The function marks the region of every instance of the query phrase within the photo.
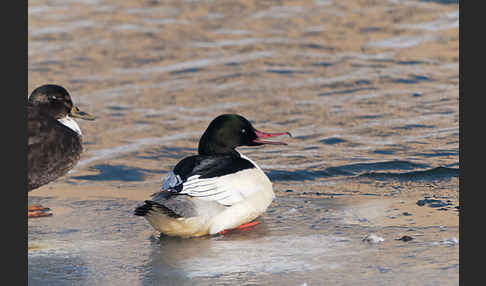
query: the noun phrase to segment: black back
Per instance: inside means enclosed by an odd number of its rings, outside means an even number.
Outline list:
[[[194,175],[200,175],[201,180],[202,179],[222,176],[246,169],[255,168],[255,166],[249,161],[239,156],[231,155],[218,155],[208,156],[196,155],[187,157],[180,161],[174,168],[173,172],[181,177],[183,181]]]

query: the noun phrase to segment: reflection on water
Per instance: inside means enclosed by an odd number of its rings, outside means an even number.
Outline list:
[[[96,284],[157,285],[296,285],[349,284],[388,285],[408,281],[410,285],[425,284],[458,285],[458,247],[440,244],[459,236],[457,227],[459,155],[458,100],[458,1],[419,0],[364,3],[360,1],[142,1],[83,0],[79,1],[29,1],[28,90],[49,82],[66,86],[78,105],[99,116],[95,125],[79,122],[87,143],[80,162],[71,173],[45,188],[60,192],[66,188],[81,189],[88,187],[97,196],[67,195],[63,198],[28,195],[31,202],[38,201],[54,209],[54,217],[29,221],[29,283],[38,286],[48,279],[54,285],[92,285]],[[154,236],[148,223],[132,214],[134,207],[159,188],[160,178],[182,158],[196,152],[199,137],[212,119],[220,113],[244,114],[258,129],[266,131],[288,130],[295,136],[287,141],[290,145],[240,149],[243,153],[258,163],[273,181],[277,199],[254,229],[211,238],[183,240]],[[361,237],[376,231],[386,240],[380,245],[363,245]],[[420,201],[434,201],[446,202],[445,206],[435,208],[416,205]],[[130,194],[131,200],[110,197],[109,193]],[[415,238],[408,242],[394,240],[406,234]]]

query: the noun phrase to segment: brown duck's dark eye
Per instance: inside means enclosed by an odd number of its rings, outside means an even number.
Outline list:
[[[55,97],[57,96],[51,95],[48,97],[50,99],[48,100],[55,101],[59,98]]]
[[[243,134],[247,133],[246,132],[246,129],[242,129],[241,132]]]

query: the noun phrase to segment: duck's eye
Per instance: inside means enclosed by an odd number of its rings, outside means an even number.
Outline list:
[[[241,132],[243,134],[247,133],[246,132],[246,129],[242,129]]]
[[[54,101],[57,100],[57,97],[53,95],[50,95],[49,97],[49,101],[50,100]]]

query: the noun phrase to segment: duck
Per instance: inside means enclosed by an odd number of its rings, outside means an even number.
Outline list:
[[[161,190],[151,195],[151,200],[145,200],[144,204],[137,207],[134,214],[145,218],[154,229],[167,236],[173,236],[186,238],[222,234],[235,229],[244,229],[257,224],[254,220],[264,213],[275,197],[271,181],[259,166],[251,159],[239,152],[236,148],[240,146],[257,146],[269,144],[276,145],[287,145],[287,143],[267,140],[269,138],[284,135],[291,136],[290,132],[268,133],[256,130],[247,119],[237,114],[222,114],[212,120],[207,128],[200,138],[198,148],[198,154],[186,157],[179,161],[162,181]]]
[[[27,106],[28,156],[27,169],[28,193],[38,188],[51,182],[64,175],[74,167],[77,163],[83,150],[82,141],[82,133],[79,126],[73,118],[78,118],[86,120],[95,120],[94,116],[79,109],[72,101],[70,94],[64,87],[53,84],[45,84],[34,89],[28,98]],[[49,208],[46,208],[41,205],[30,205],[28,208],[28,217],[42,217],[52,215]]]

